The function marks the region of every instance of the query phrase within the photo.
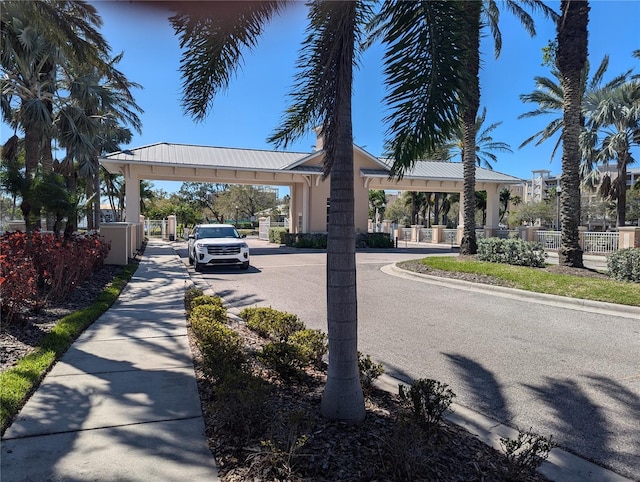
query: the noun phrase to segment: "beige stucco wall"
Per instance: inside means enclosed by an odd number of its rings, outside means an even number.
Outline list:
[[[369,203],[368,200],[368,189],[364,185],[364,180],[360,175],[361,168],[380,168],[360,152],[354,149],[354,201],[355,205],[354,220],[354,227],[356,232],[367,232]],[[309,210],[310,220],[309,232],[327,232],[326,208],[327,200],[330,196],[330,179],[322,181],[320,176],[313,176],[310,189]],[[296,189],[296,198],[302,198],[301,194]],[[301,205],[301,199],[297,199],[297,205]]]

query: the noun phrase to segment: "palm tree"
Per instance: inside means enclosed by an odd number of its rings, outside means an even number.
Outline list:
[[[580,204],[580,164],[581,156],[579,140],[584,125],[582,113],[583,81],[583,72],[587,61],[588,23],[589,6],[587,1],[561,0],[561,17],[557,23],[557,45],[556,62],[562,83],[564,113],[563,117],[562,142],[563,151],[562,155],[561,194],[561,245],[559,251],[559,263],[564,266],[583,267],[583,253],[579,244]]]
[[[87,180],[87,196],[91,201],[88,219],[88,229],[98,229],[100,222],[100,172],[98,158],[101,153],[119,150],[120,143],[128,143],[132,136],[131,131],[123,125],[130,125],[140,133],[141,122],[137,114],[143,110],[135,103],[130,89],[141,86],[128,80],[115,66],[122,59],[122,53],[108,62],[104,62],[99,68],[92,66],[82,66],[68,69],[60,84],[69,94],[64,106],[59,110],[56,120],[57,133],[61,146],[67,148],[67,163],[75,161],[75,167],[80,175]],[[70,172],[71,165],[62,166],[63,171]]]
[[[614,87],[600,89],[587,96],[585,102],[588,113],[588,124],[592,131],[604,131],[605,136],[597,150],[597,159],[606,164],[611,159],[616,159],[617,177],[612,181],[608,173],[603,177],[600,187],[600,193],[602,197],[616,200],[617,208],[617,227],[625,226],[626,216],[627,167],[636,161],[631,154],[631,147],[633,143],[640,143],[633,137],[640,127],[640,82],[634,81]]]
[[[520,99],[525,103],[537,104],[537,109],[521,114],[518,118],[528,118],[541,116],[556,115],[544,128],[526,139],[518,146],[521,148],[536,140],[535,145],[540,145],[562,131],[563,121],[563,90],[560,72],[554,66],[551,73],[554,78],[538,76],[534,78],[536,86],[535,90],[528,94],[521,94]],[[591,78],[589,78],[589,62],[586,63],[582,76],[582,94],[584,99],[601,89],[611,89],[622,84],[626,79],[630,72],[619,75],[603,85],[604,78],[609,64],[609,56],[605,55]],[[554,158],[561,144],[562,138],[558,135],[551,154],[550,161]],[[580,142],[585,154],[588,149],[586,143]],[[556,56],[551,53],[552,58]],[[588,115],[585,110],[584,115]]]
[[[59,1],[47,0],[36,2],[8,1],[3,2],[1,14],[1,63],[5,74],[1,81],[3,119],[16,129],[23,130],[25,137],[25,193],[21,206],[29,234],[32,229],[30,187],[41,159],[51,162],[50,145],[53,118],[52,114],[54,95],[56,91],[55,76],[57,69],[73,64],[91,63],[102,53],[108,52],[108,46],[96,28],[101,23],[95,8],[82,1]]]
[[[329,340],[329,367],[327,383],[322,398],[321,411],[327,417],[355,422],[364,418],[364,405],[357,364],[357,303],[355,253],[352,126],[351,116],[352,74],[362,29],[372,12],[370,2],[336,2],[315,0],[310,3],[310,25],[298,65],[300,70],[292,97],[294,103],[285,116],[282,127],[270,137],[278,146],[284,146],[318,124],[324,139],[325,161],[323,169],[324,176],[331,176],[330,215],[327,256],[327,313]],[[438,21],[411,23],[402,15],[387,19],[384,40],[389,46],[386,71],[390,93],[386,101],[391,107],[391,149],[398,159],[411,163],[416,159],[413,152],[425,152],[448,134],[457,119],[456,100],[460,82],[457,75],[460,71],[458,56],[446,54],[460,51],[452,38],[459,36],[463,30],[449,13],[460,10],[456,2],[401,2],[405,11],[424,21],[426,11],[439,13]],[[226,87],[242,56],[242,48],[251,48],[272,16],[284,7],[285,1],[198,4],[191,12],[176,2],[178,12],[171,20],[185,50],[180,64],[184,80],[183,108],[198,121],[206,116],[217,92]],[[411,68],[417,69],[422,76],[428,69],[434,83],[440,81],[440,88],[433,90],[430,96],[414,96],[403,82],[415,82]],[[430,42],[439,49],[425,49],[412,55],[412,62],[394,56],[393,50],[416,43],[410,37],[420,38],[424,33]],[[417,103],[428,106],[418,117],[411,110]],[[439,58],[451,59],[448,63],[430,61]],[[393,2],[385,2],[382,8],[389,10]],[[404,132],[402,140],[395,135]]]
[[[430,18],[425,24],[448,29],[445,33],[436,28],[419,36],[405,35],[409,42],[396,45],[401,48],[391,50],[396,61],[416,65],[396,68],[396,85],[401,86],[402,99],[423,96],[426,100],[446,98],[446,93],[441,98],[436,95],[442,86],[457,89],[459,95],[453,104],[434,109],[441,117],[441,122],[453,127],[462,122],[464,149],[463,153],[464,185],[464,231],[460,253],[473,254],[477,251],[475,232],[475,191],[476,139],[475,124],[480,101],[479,77],[480,57],[479,53],[481,28],[488,25],[494,38],[496,57],[501,50],[502,40],[498,27],[499,11],[495,0],[487,0],[483,2],[447,2],[452,9],[448,14],[454,25],[442,17],[421,17],[428,8],[433,8],[441,2],[385,2],[380,14],[381,19],[399,17],[400,30],[418,31],[419,20]],[[391,131],[395,139],[391,144],[390,152],[394,154],[395,164],[391,174],[401,173],[424,154],[435,151],[438,145],[450,137],[452,129],[442,130],[439,136],[433,136],[434,144],[422,143],[416,150],[417,143],[404,146],[409,141],[413,141],[414,123],[429,117],[424,109],[428,104],[424,102],[406,111],[413,119],[406,123],[397,123]],[[413,63],[414,55],[425,43],[433,40],[437,35],[441,36],[438,40],[452,50],[444,57],[447,61],[433,64]],[[555,16],[554,12],[540,0],[526,0],[522,2],[508,0],[503,4],[521,20],[527,31],[534,36],[535,31],[531,17],[522,9],[521,4],[538,9],[549,16]],[[448,68],[454,70],[458,83],[454,86],[442,82],[442,78],[449,78],[446,74]],[[453,63],[453,58],[462,61],[463,65]],[[430,76],[437,68],[440,76]],[[412,18],[406,11],[418,12]],[[405,62],[410,57],[413,62]],[[413,77],[408,79],[407,72]]]
[[[476,140],[475,123],[480,100],[479,79],[480,55],[479,56],[480,33],[483,25],[488,25],[494,38],[495,53],[498,57],[501,50],[502,40],[498,26],[499,10],[495,1],[488,0],[484,2],[465,2],[466,18],[469,23],[470,31],[467,41],[467,53],[466,57],[468,77],[471,81],[463,93],[463,107],[461,115],[463,126],[463,138],[464,142],[463,163],[464,189],[463,193],[464,203],[464,229],[460,249],[461,254],[475,254],[477,250],[477,245],[475,233],[475,166]],[[539,9],[548,16],[555,16],[554,12],[539,0],[526,0],[522,2],[507,0],[504,4],[521,22],[530,35],[535,35],[535,31],[532,18],[521,8],[522,3],[534,9]],[[484,13],[484,22],[482,18]]]
[[[486,106],[476,120],[474,129],[476,133],[475,148],[476,149],[475,164],[479,167],[483,167],[493,171],[493,163],[497,162],[497,155],[493,152],[505,152],[512,153],[510,146],[506,143],[494,140],[491,134],[503,122],[495,122],[484,128],[483,127],[487,112]],[[455,130],[452,137],[443,144],[439,150],[446,160],[451,160],[454,156],[459,155],[462,161],[464,159],[464,138],[463,125],[461,123]]]

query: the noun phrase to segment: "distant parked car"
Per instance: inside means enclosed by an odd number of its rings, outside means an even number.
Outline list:
[[[247,270],[250,264],[249,247],[243,239],[246,235],[240,235],[233,225],[221,224],[201,224],[195,226],[193,233],[188,236],[188,254],[189,264],[194,265],[196,271],[201,271],[205,265],[237,265],[243,270]]]

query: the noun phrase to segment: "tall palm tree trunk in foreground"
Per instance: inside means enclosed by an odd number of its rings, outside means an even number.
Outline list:
[[[583,253],[579,243],[580,203],[580,177],[579,172],[581,156],[579,145],[579,137],[583,127],[582,108],[582,74],[587,57],[587,32],[589,7],[587,1],[561,0],[561,17],[558,21],[557,30],[557,64],[563,88],[563,100],[564,110],[562,140],[563,146],[561,184],[562,191],[560,196],[562,229],[559,256],[559,264],[567,266],[583,268]]]
[[[331,158],[324,162],[331,166],[330,181],[330,220],[328,228],[327,265],[327,318],[329,342],[329,359],[327,381],[321,400],[321,414],[327,418],[358,423],[365,419],[364,399],[359,375],[357,341],[357,298],[355,253],[354,188],[354,171],[351,106],[356,5],[347,3],[335,10],[346,14],[341,26],[340,32],[336,32],[336,41],[343,44],[335,47],[341,51],[339,62],[334,65],[336,79],[333,117],[329,119],[329,128],[334,135],[326,137],[325,154]]]
[[[476,143],[476,120],[480,99],[479,77],[480,57],[480,37],[482,2],[468,1],[465,5],[465,16],[468,22],[469,28],[467,40],[466,65],[468,77],[470,81],[464,94],[464,101],[462,109],[463,141],[463,189],[464,193],[463,230],[463,236],[460,248],[460,253],[469,255],[477,253],[477,244],[475,232],[475,212],[476,208],[475,195]]]

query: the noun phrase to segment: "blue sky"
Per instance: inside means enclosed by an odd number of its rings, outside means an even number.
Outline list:
[[[256,49],[246,53],[243,66],[227,90],[216,97],[212,111],[205,121],[197,123],[183,114],[180,106],[181,80],[178,70],[180,55],[178,41],[167,19],[167,14],[160,11],[141,10],[129,3],[94,2],[104,22],[102,30],[114,53],[125,52],[119,67],[129,79],[142,85],[143,89],[133,91],[137,102],[144,110],[142,135],[135,134],[130,148],[161,142],[259,149],[274,149],[266,140],[278,125],[289,102],[288,94],[291,90],[300,43],[306,27],[306,9],[303,3],[296,4],[272,22]],[[542,17],[536,18],[537,37],[531,39],[510,13],[503,9],[500,21],[503,43],[501,55],[495,60],[492,39],[486,30],[482,44],[481,107],[487,107],[487,123],[503,122],[494,132],[494,140],[508,143],[514,152],[500,155],[495,170],[523,178],[530,178],[533,169],[548,169],[554,174],[560,174],[560,155],[550,162],[553,140],[540,146],[517,149],[522,141],[545,126],[550,119],[516,119],[535,106],[521,103],[519,95],[534,90],[534,76],[550,76],[548,68],[541,65],[541,48],[556,36],[554,25]],[[635,66],[635,73],[640,73],[640,62],[631,56],[632,51],[640,48],[640,0],[591,0],[589,54],[592,66],[597,66],[605,54],[611,55],[607,79]],[[353,112],[354,142],[375,156],[383,154],[384,118],[386,112],[381,102],[385,92],[381,72],[381,47],[373,46],[362,58],[361,67],[355,74]],[[309,152],[315,142],[314,134],[310,133],[287,150]],[[171,191],[180,185],[156,181],[153,186]],[[4,125],[2,139],[8,138],[10,134]],[[559,11],[559,1],[547,3]],[[635,157],[640,158],[636,148]]]

